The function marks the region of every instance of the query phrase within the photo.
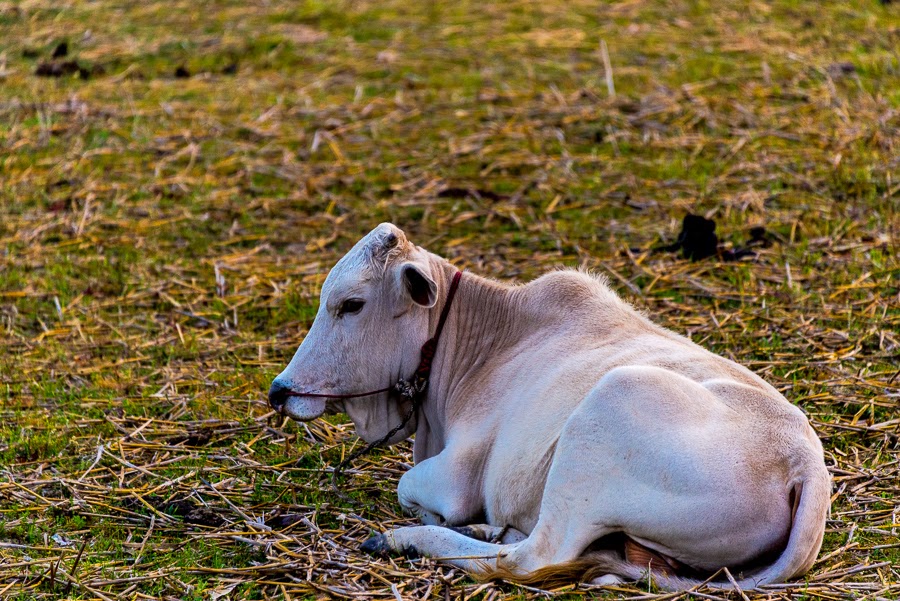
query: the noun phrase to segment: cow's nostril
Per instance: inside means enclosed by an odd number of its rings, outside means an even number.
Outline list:
[[[268,400],[273,409],[280,412],[288,398],[291,388],[276,380],[273,381],[268,393]]]

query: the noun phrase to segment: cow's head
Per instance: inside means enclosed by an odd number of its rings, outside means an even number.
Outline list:
[[[311,328],[286,369],[275,378],[268,394],[272,407],[293,419],[307,421],[321,416],[327,409],[346,412],[352,419],[361,438],[369,442],[376,440],[401,421],[408,408],[400,406],[397,396],[386,392],[361,398],[339,400],[289,395],[294,392],[342,395],[360,393],[387,387],[412,373],[418,364],[421,345],[428,338],[429,310],[435,305],[437,290],[429,253],[409,242],[402,230],[391,224],[384,223],[378,226],[356,244],[335,266],[327,276],[320,295],[320,305]],[[413,434],[414,423],[390,439],[392,444]]]

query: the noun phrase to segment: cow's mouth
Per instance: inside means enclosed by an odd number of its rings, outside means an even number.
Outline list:
[[[283,414],[297,421],[310,421],[319,417],[325,413],[326,407],[326,399],[322,398],[299,396],[292,396],[287,399],[282,409]]]

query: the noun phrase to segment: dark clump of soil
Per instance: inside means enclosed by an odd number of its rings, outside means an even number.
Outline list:
[[[857,72],[856,66],[851,62],[837,62],[839,63],[834,63],[827,66],[826,70],[832,77],[836,78],[847,75],[851,75]]]
[[[449,187],[440,191],[437,195],[438,198],[464,198],[468,196],[494,201],[500,201],[508,198],[507,196],[500,194],[491,190],[461,187]]]
[[[268,518],[265,523],[268,527],[279,529],[283,529],[288,527],[303,520],[304,515],[287,513],[283,514],[278,513]]]
[[[74,205],[74,201],[72,197],[68,197],[56,200],[50,203],[46,207],[46,211],[53,213],[58,213],[67,211],[71,210]]]
[[[183,79],[191,77],[191,75],[187,68],[184,65],[177,67],[174,73],[175,78]]]
[[[683,218],[682,230],[676,244],[680,244],[684,258],[696,261],[716,254],[718,247],[718,238],[715,233],[716,225],[715,221],[697,215],[689,214]]]
[[[202,447],[207,445],[211,440],[213,435],[213,431],[209,429],[201,429],[190,433],[188,437],[182,441],[184,445],[194,447]]]
[[[188,498],[180,497],[166,500],[151,494],[144,499],[157,510],[170,516],[182,518],[185,523],[212,527],[222,527],[226,522],[218,513],[211,508],[196,504]],[[138,509],[138,504],[132,503],[130,509]]]
[[[675,243],[654,249],[658,251],[673,252],[680,250],[685,258],[695,261],[718,254],[718,238],[715,233],[716,225],[715,221],[698,215],[688,214],[683,219],[681,231]]]
[[[186,523],[217,528],[226,524],[225,520],[214,511],[206,507],[196,507],[183,516]]]
[[[77,74],[80,79],[88,80],[91,76],[100,74],[104,71],[99,67],[88,67],[81,64],[76,60],[68,60],[64,61],[56,60],[50,60],[39,63],[35,71],[35,76],[58,78]]]
[[[170,444],[183,445],[190,447],[203,447],[209,444],[215,432],[210,428],[199,428],[195,429],[191,428],[185,433],[181,433],[165,437]]]
[[[52,58],[57,59],[55,58],[60,58],[68,56],[68,42],[64,41],[58,44],[55,48],[52,54]]]
[[[750,238],[747,243],[747,247],[760,247],[767,248],[771,246],[772,244],[769,234],[765,228],[761,226],[758,226],[750,229]]]
[[[724,261],[734,261],[747,256],[755,256],[754,248],[764,248],[771,245],[771,240],[767,231],[764,227],[758,226],[751,229],[749,239],[744,247],[738,247],[730,250],[722,247],[715,232],[717,225],[715,221],[698,215],[686,214],[682,223],[682,229],[675,243],[652,249],[656,252],[674,252],[681,250],[684,258],[695,261],[714,256]]]
[[[42,77],[61,77],[74,74],[79,73],[81,68],[77,61],[72,60],[70,61],[45,61],[40,63],[35,70],[35,75]]]

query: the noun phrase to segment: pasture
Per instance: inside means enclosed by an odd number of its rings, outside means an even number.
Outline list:
[[[348,500],[329,489],[330,469],[360,445],[344,415],[304,424],[275,419],[264,400],[270,382],[289,360],[314,317],[319,289],[329,268],[358,238],[382,220],[395,222],[417,243],[482,276],[522,282],[559,266],[582,266],[607,275],[613,287],[656,321],[761,374],[807,413],[823,441],[835,484],[832,513],[819,561],[805,579],[748,598],[888,600],[900,596],[900,409],[900,4],[874,0],[697,2],[684,0],[454,2],[398,0],[61,2],[0,0],[0,599],[537,599],[551,594],[569,598],[747,598],[734,593],[657,594],[649,583],[603,589],[572,585],[551,591],[478,581],[428,560],[374,560],[356,550],[374,531],[411,522],[395,502],[396,481],[412,461],[409,442],[358,460],[342,481]],[[725,251],[749,246],[755,255],[731,261],[727,252],[695,262],[659,248],[675,242],[686,212],[713,218]]]

